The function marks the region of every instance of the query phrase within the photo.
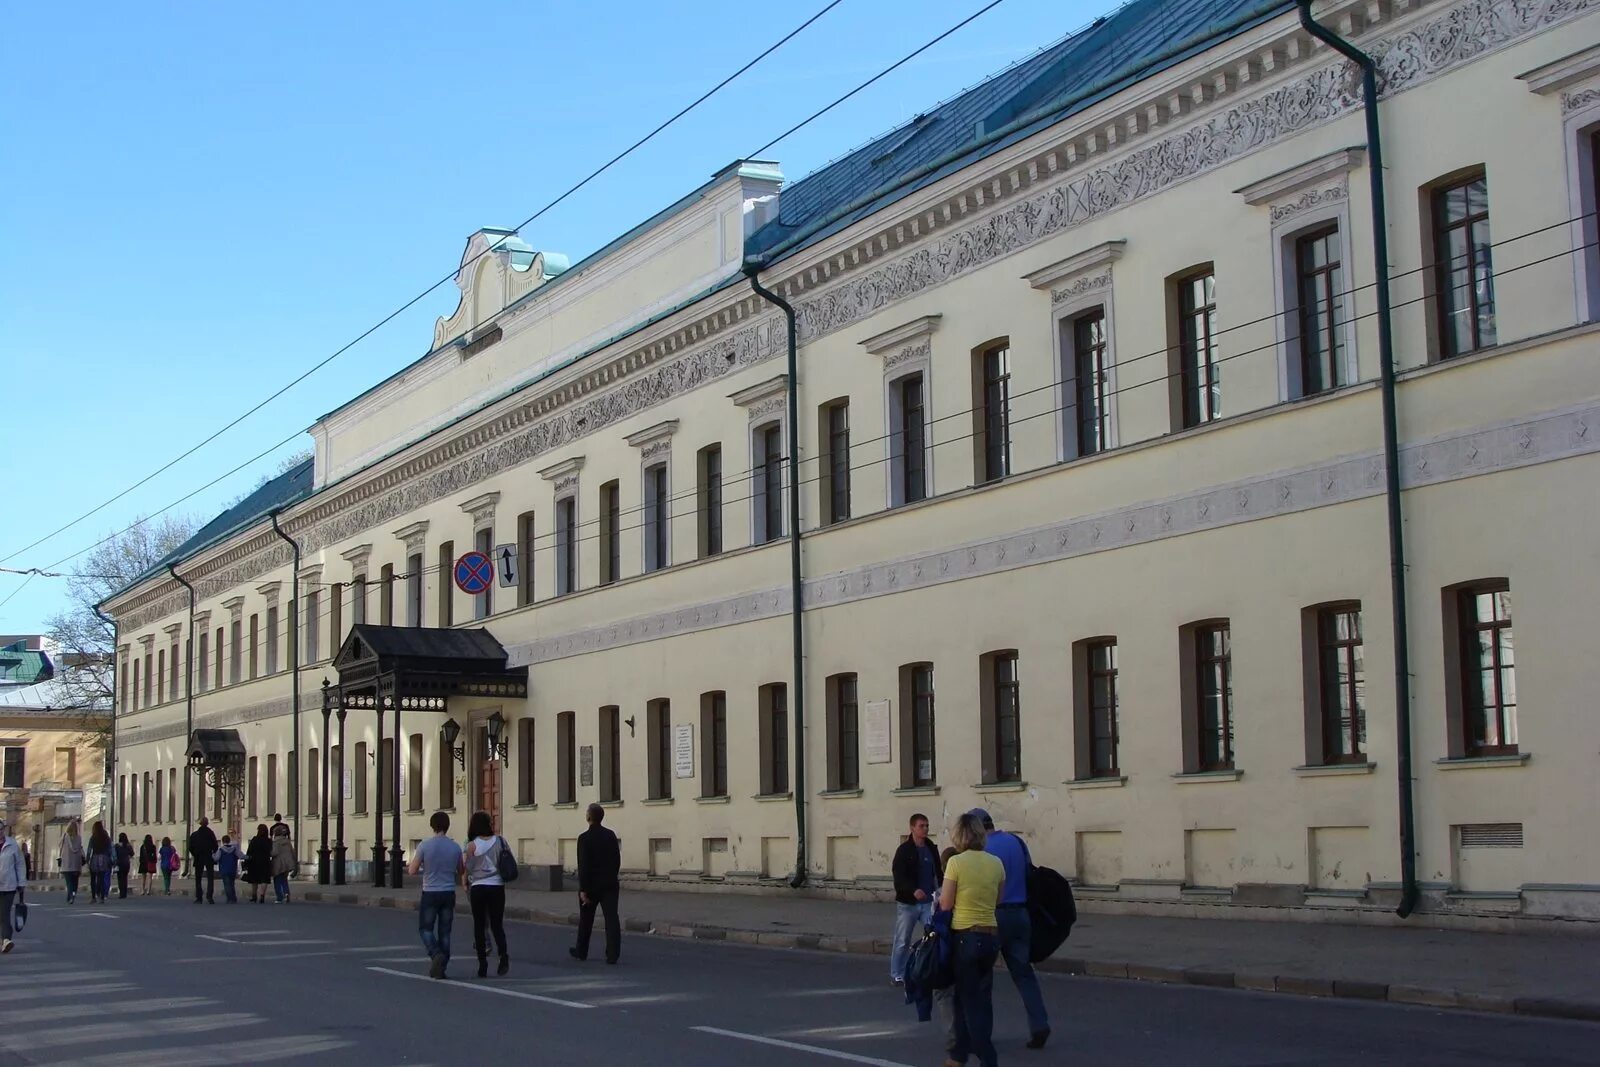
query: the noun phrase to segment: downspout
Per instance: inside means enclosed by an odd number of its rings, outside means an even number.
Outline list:
[[[1395,677],[1398,795],[1399,801],[1402,892],[1396,914],[1403,919],[1412,913],[1418,901],[1413,780],[1410,677],[1403,523],[1399,469],[1396,386],[1389,279],[1386,207],[1376,63],[1372,57],[1312,18],[1310,0],[1297,0],[1300,22],[1307,31],[1361,68],[1371,192],[1381,387]]]
[[[115,790],[117,755],[117,714],[116,695],[118,690],[117,667],[117,648],[120,632],[118,624],[104,613],[97,604],[92,609],[100,619],[111,627],[113,634],[110,658],[112,670],[112,723],[107,761],[108,773],[106,777],[107,807],[112,813],[109,819],[108,833],[115,834],[122,813],[116,806],[117,794]]]
[[[301,608],[299,592],[299,576],[301,565],[301,550],[299,544],[282,530],[278,521],[278,509],[268,513],[274,533],[291,546],[293,553],[293,568],[291,582],[291,603],[289,631],[292,636],[289,642],[289,661],[292,677],[292,735],[291,754],[295,775],[293,805],[293,840],[298,850],[302,841],[301,828],[303,766],[299,747],[301,699],[300,684],[300,650],[301,636],[299,620]]]
[[[193,658],[196,603],[196,593],[193,585],[176,571],[175,564],[168,563],[168,570],[172,577],[187,589],[189,596],[189,622],[185,645],[185,690],[186,712],[185,749],[183,765],[184,787],[185,844],[182,851],[185,856],[185,872],[188,868],[189,854],[187,842],[192,831],[192,812],[191,801],[192,785],[187,760],[187,746],[192,741],[194,712],[193,680],[195,667]]]
[[[794,790],[796,829],[796,868],[788,884],[794,888],[801,888],[807,880],[807,845],[805,731],[805,674],[799,493],[798,440],[797,328],[794,309],[787,301],[761,285],[757,277],[759,266],[747,264],[744,269],[756,294],[781,309],[786,317],[787,333],[787,421],[789,533],[791,581],[791,608],[794,691]]]

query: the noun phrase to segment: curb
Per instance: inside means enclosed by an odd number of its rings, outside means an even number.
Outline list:
[[[1042,972],[1199,987],[1397,1004],[1442,1009],[1600,1022],[1600,1002],[1543,997],[1516,997],[1447,988],[1425,987],[1352,979],[1261,974],[1066,957],[1054,957],[1035,965]],[[767,948],[809,950],[857,955],[888,956],[890,940],[731,928],[706,924],[662,923],[629,917],[622,922],[626,932],[689,940],[721,942]],[[298,893],[305,901],[375,908],[402,908],[411,903],[390,895],[374,896],[309,889]],[[576,926],[578,913],[562,914],[524,906],[507,906],[505,918],[549,925]],[[456,911],[465,913],[471,909],[459,903]]]

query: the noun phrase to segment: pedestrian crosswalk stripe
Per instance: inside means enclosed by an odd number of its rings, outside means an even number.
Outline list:
[[[75,985],[65,988],[33,988],[6,990],[3,995],[4,1002],[9,1003],[25,1000],[35,1000],[70,996],[78,999],[93,994],[118,993],[139,988],[131,983],[106,983],[89,985]]]
[[[104,1042],[115,1042],[125,1039],[128,1033],[127,1022],[98,1023],[40,1031],[0,1033],[0,1047],[15,1051],[47,1047]],[[262,1016],[246,1013],[219,1013],[215,1014],[162,1019],[158,1030],[165,1037],[258,1025],[267,1022]]]
[[[55,971],[36,971],[25,974],[0,976],[0,990],[21,986],[29,987],[56,982],[74,982],[107,977],[105,972],[89,970],[59,970]]]
[[[138,1000],[105,1002],[94,1005],[93,1013],[99,1015],[115,1014],[120,1015],[190,1010],[215,1005],[215,1001],[199,997],[159,997]],[[36,1023],[64,1020],[80,1020],[87,1014],[84,1006],[75,1002],[53,1006],[36,1006],[15,1012],[0,1012],[0,1027],[29,1025]]]
[[[252,1038],[245,1045],[236,1040],[191,1047],[175,1047],[170,1044],[148,1049],[124,1047],[112,1052],[90,1056],[79,1056],[36,1067],[122,1067],[129,1062],[155,1062],[164,1067],[213,1067],[217,1064],[236,1062],[241,1054],[248,1053],[249,1063],[256,1064],[318,1054],[348,1047],[353,1042],[322,1035],[291,1035],[282,1037]]]
[[[489,994],[524,999],[578,1009],[590,1009],[595,1005],[546,996],[490,985],[455,982],[437,982],[440,986]],[[368,970],[396,977],[431,982],[437,981],[428,976],[384,967],[369,967]]]

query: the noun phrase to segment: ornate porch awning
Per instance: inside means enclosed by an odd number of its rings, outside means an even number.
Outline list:
[[[447,697],[456,695],[523,698],[527,695],[528,667],[507,667],[507,651],[486,628],[454,629],[358,624],[352,627],[333,662],[339,680],[331,689],[345,708],[396,706],[408,710],[443,710]]]
[[[191,764],[211,766],[242,764],[246,757],[246,748],[237,729],[197,729],[191,734],[188,751],[188,759]]]

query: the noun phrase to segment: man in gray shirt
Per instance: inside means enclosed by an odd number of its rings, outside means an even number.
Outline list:
[[[444,811],[434,812],[429,822],[435,835],[419,843],[408,866],[409,873],[415,877],[420,871],[423,880],[419,906],[420,936],[430,960],[430,976],[436,979],[444,979],[450,953],[450,940],[455,904],[455,888],[464,869],[462,848],[448,836],[450,820]]]

